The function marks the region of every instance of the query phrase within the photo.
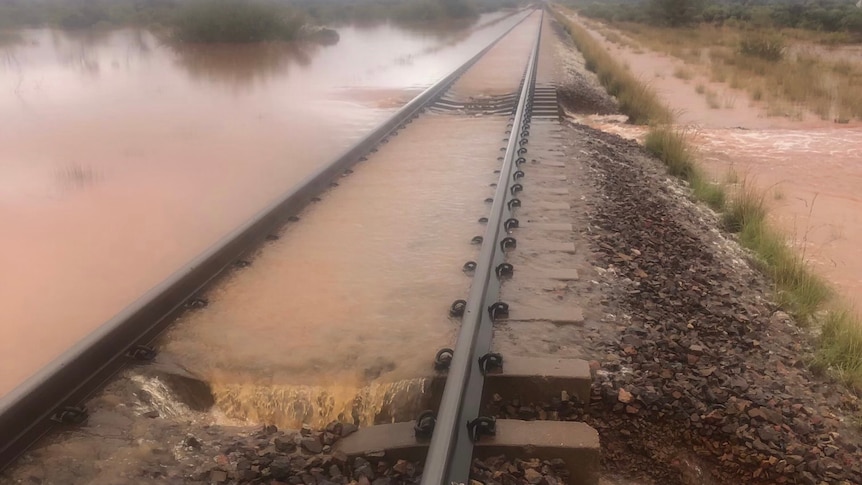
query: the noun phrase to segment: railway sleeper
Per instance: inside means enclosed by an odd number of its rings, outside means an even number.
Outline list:
[[[561,459],[566,463],[571,485],[593,485],[598,483],[599,469],[599,440],[597,431],[584,423],[552,421],[526,421],[505,419],[496,421],[496,433],[492,436],[482,436],[474,447],[474,458],[482,459],[503,454],[510,458],[523,458]],[[579,359],[537,358],[506,356],[502,367],[488,372],[485,378],[482,401],[485,415],[494,415],[493,407],[500,402],[530,402],[551,401],[566,393],[583,403],[589,402],[591,379],[589,363]],[[338,443],[337,449],[349,456],[359,456],[382,451],[389,460],[421,461],[427,452],[429,440],[416,438],[415,421],[375,425],[362,429]],[[445,372],[439,372],[426,387],[427,391],[418,402],[434,411],[439,405],[446,376]]]
[[[595,429],[582,422],[558,421],[527,421],[507,419],[497,419],[495,435],[483,436],[474,444],[473,458],[482,459],[502,455],[512,458],[529,459],[562,459],[568,472],[570,485],[598,485],[601,466],[599,434]],[[349,457],[355,457],[382,452],[389,461],[399,460],[422,461],[427,453],[428,440],[418,440],[414,435],[414,422],[402,422],[364,428],[338,442],[335,448]]]

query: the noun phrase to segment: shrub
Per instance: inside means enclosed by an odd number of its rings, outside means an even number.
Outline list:
[[[773,62],[781,60],[784,56],[785,50],[785,43],[783,38],[777,34],[771,34],[753,33],[745,36],[741,39],[739,47],[739,52],[745,55]]]
[[[285,9],[249,0],[217,0],[211,1],[197,0],[190,3],[179,11],[174,22],[174,38],[182,42],[199,43],[242,43],[272,40],[290,40],[296,36],[303,22],[298,16]]]

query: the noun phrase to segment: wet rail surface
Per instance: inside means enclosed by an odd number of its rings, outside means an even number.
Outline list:
[[[559,141],[559,111],[548,49],[542,49],[541,32],[554,36],[545,22],[536,32],[515,107],[506,128],[490,197],[484,199],[491,207],[478,221],[483,227],[482,234],[473,239],[482,245],[476,259],[464,263],[463,269],[474,278],[468,295],[451,303],[450,314],[462,322],[455,347],[439,349],[435,359],[436,383],[444,383],[442,392],[432,389],[429,409],[418,414],[415,420],[364,428],[340,443],[340,449],[354,457],[382,448],[388,460],[406,457],[424,462],[421,484],[465,483],[480,476],[487,467],[482,460],[496,461],[498,455],[526,460],[550,470],[552,461],[563,470],[569,484],[598,484],[598,432],[581,422],[497,419],[499,403],[522,403],[571,395],[585,403],[589,396],[591,377],[587,362],[569,354],[535,349],[535,340],[555,339],[561,348],[577,339],[577,332],[569,329],[583,323],[583,312],[574,301],[561,301],[548,294],[578,279],[577,269],[570,267],[575,250],[569,218],[568,187],[565,165],[553,148]],[[533,335],[535,325],[542,325],[542,335]],[[502,348],[496,341],[502,337]]]
[[[547,143],[559,116],[554,88],[547,74],[547,59],[540,64],[541,32],[548,29],[539,12],[530,15],[450,88],[415,105],[432,108],[407,125],[393,124],[397,132],[381,131],[357,167],[326,171],[303,200],[312,202],[281,230],[273,231],[259,250],[221,259],[220,266],[237,268],[184,303],[186,311],[156,347],[134,346],[123,355],[152,363],[141,367],[208,382],[213,407],[237,422],[274,423],[289,427],[307,423],[320,428],[333,419],[364,425],[353,441],[344,440],[342,452],[352,456],[366,452],[368,436],[385,436],[389,442],[376,443],[374,449],[429,451],[425,466],[423,483],[466,482],[476,444],[479,456],[494,452],[567,459],[573,483],[594,483],[599,439],[595,431],[581,423],[520,423],[496,419],[481,409],[489,391],[508,396],[513,392],[589,389],[589,373],[583,360],[508,357],[491,351],[492,324],[528,322],[576,323],[578,309],[511,309],[497,297],[503,284],[525,268],[514,268],[505,255],[526,242],[528,252],[567,252],[570,244],[542,233],[559,230],[553,219],[567,207],[542,201],[563,191],[538,184],[531,190],[524,180],[526,167],[556,171],[560,162],[538,162],[530,152],[531,130],[540,133],[539,141]],[[85,408],[60,406],[52,419],[74,425],[88,416]],[[533,281],[573,279],[572,272],[560,268],[532,274]],[[536,202],[532,209],[551,213],[517,220],[523,201]],[[486,92],[476,80],[482,69],[497,76]],[[395,245],[408,245],[408,256],[393,260],[386,252]],[[75,452],[75,447],[60,439],[47,446],[58,453]],[[97,411],[92,420],[111,426],[111,413]],[[433,373],[434,352],[450,343],[458,332],[456,347],[439,351]],[[126,429],[142,431],[132,418],[124,417]],[[464,294],[447,310],[441,302]],[[369,425],[392,421],[397,428]],[[409,441],[391,449],[392,439]],[[97,408],[113,401],[101,396]],[[82,447],[97,446],[85,436]],[[559,182],[558,174],[539,175]],[[498,116],[507,106],[512,116]],[[481,181],[493,172],[493,183]],[[489,197],[478,198],[485,186]]]

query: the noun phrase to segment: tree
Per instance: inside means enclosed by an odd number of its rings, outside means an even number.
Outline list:
[[[650,16],[654,23],[665,26],[676,27],[687,25],[692,23],[699,19],[700,14],[703,8],[703,4],[701,0],[649,0],[649,4],[648,8]]]

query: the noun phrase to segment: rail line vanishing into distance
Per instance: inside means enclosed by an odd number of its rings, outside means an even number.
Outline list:
[[[476,261],[465,262],[463,270],[473,277],[467,298],[453,302],[449,315],[462,321],[454,349],[440,349],[435,364],[439,379],[445,379],[442,395],[429,398],[433,409],[421,413],[414,422],[377,425],[365,428],[337,443],[346,454],[355,457],[371,449],[382,449],[392,456],[424,461],[423,485],[469,483],[472,458],[480,451],[566,459],[574,483],[597,483],[598,435],[581,422],[514,422],[483,414],[483,400],[487,399],[489,386],[501,393],[525,386],[559,393],[559,389],[589,389],[589,370],[583,360],[513,359],[492,351],[493,323],[509,316],[509,306],[499,299],[501,285],[517,271],[506,259],[506,252],[517,249],[516,231],[523,225],[516,217],[522,204],[521,193],[525,191],[530,137],[535,117],[555,121],[560,116],[553,86],[536,87],[544,14],[539,11],[540,20],[517,96],[501,96],[483,107],[488,115],[510,114],[500,165],[488,216],[478,220],[486,229],[471,242],[482,245]],[[518,22],[470,60],[415,98],[362,140],[168,278],[0,401],[0,471],[57,426],[82,424],[88,417],[85,402],[125,365],[151,362],[158,352],[151,344],[183,311],[208,304],[200,294],[288,221],[293,221],[301,209],[329,189],[357,163],[426,110],[466,110],[483,108],[447,98],[448,89],[501,39],[536,12],[527,12]]]

